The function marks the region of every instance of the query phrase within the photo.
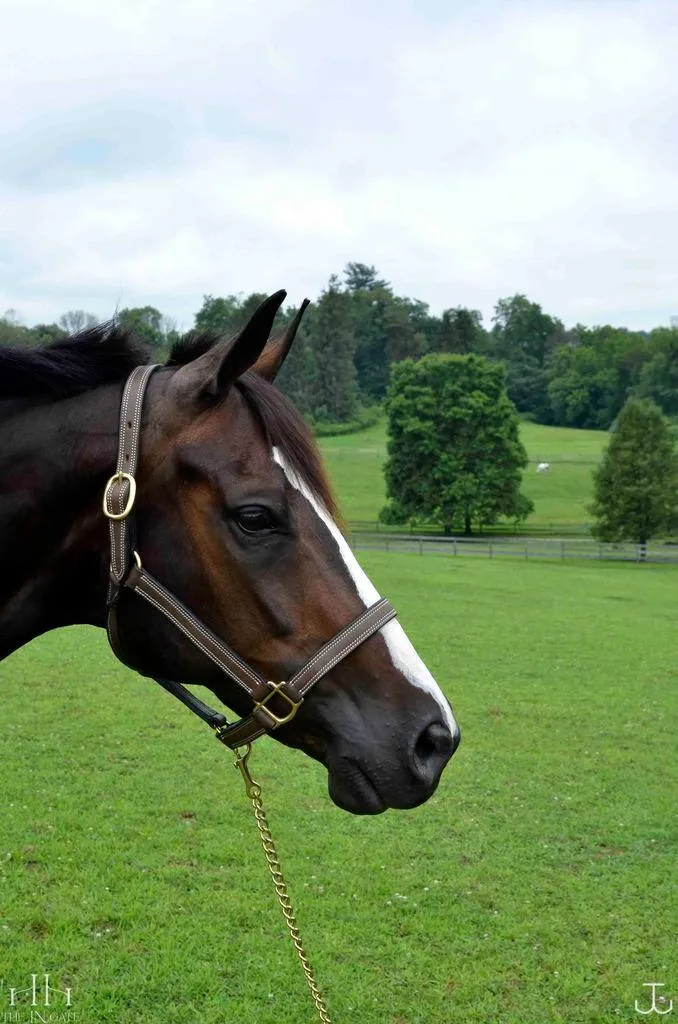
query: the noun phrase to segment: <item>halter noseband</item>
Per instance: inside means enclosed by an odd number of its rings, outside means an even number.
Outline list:
[[[109,521],[111,556],[107,631],[110,644],[117,657],[124,662],[117,615],[117,602],[124,587],[138,594],[161,613],[233,681],[246,693],[254,704],[250,715],[230,725],[223,714],[211,708],[175,680],[152,677],[214,729],[219,740],[233,749],[247,744],[291,720],[311,688],[345,658],[397,614],[388,599],[379,600],[322,646],[289,681],[273,682],[266,680],[145,569],[135,546],[135,523],[133,513],[137,490],[135,476],[138,460],[143,400],[148,380],[158,365],[136,367],[126,382],[122,396],[117,466],[104,491],[103,510]]]

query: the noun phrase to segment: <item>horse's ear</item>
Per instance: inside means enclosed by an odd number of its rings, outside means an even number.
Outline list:
[[[275,338],[271,338],[256,363],[252,366],[252,370],[269,381],[273,381],[277,375],[291,347],[305,311],[310,303],[309,299],[304,299],[298,311],[284,332]]]
[[[226,392],[235,380],[254,365],[265,347],[277,312],[286,296],[286,290],[280,290],[266,299],[257,309],[243,328],[231,339],[220,341],[202,355],[179,369],[175,376],[175,384],[182,392],[191,394],[195,397],[201,395],[217,398]]]

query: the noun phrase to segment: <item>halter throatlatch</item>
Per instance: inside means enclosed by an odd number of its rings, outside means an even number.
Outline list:
[[[160,612],[235,683],[248,695],[253,706],[248,716],[230,725],[223,714],[209,707],[176,680],[153,678],[214,729],[219,740],[233,749],[241,747],[291,721],[308,693],[316,683],[396,615],[395,610],[387,599],[379,600],[322,646],[290,680],[274,682],[265,679],[144,568],[136,545],[134,512],[143,400],[149,378],[158,367],[152,365],[135,368],[125,384],[121,406],[118,459],[115,473],[107,482],[103,499],[103,512],[109,520],[111,555],[108,626],[109,643],[117,657],[125,663],[117,616],[117,601],[124,587],[136,593]]]

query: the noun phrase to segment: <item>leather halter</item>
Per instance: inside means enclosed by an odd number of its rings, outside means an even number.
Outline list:
[[[144,568],[135,544],[134,508],[137,490],[135,476],[138,462],[143,401],[148,380],[158,365],[137,367],[127,380],[122,395],[117,466],[104,491],[103,512],[109,520],[111,555],[107,634],[116,657],[125,663],[117,616],[117,602],[124,588],[136,593],[169,619],[182,633],[247,694],[254,704],[250,715],[230,725],[225,716],[207,705],[177,681],[152,677],[215,730],[218,739],[231,748],[242,746],[290,721],[312,687],[338,664],[395,616],[396,611],[387,599],[380,599],[323,645],[289,681],[272,682],[265,679]]]

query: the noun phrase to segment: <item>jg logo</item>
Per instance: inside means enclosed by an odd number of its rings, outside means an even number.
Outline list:
[[[664,987],[664,983],[648,982],[650,983],[644,983],[644,987],[651,989],[651,1006],[648,1008],[641,1008],[637,999],[635,1002],[635,1009],[638,1014],[645,1015],[649,1015],[655,1013],[659,1015],[665,1015],[671,1013],[673,1008],[673,1000],[667,1000],[661,993],[658,997],[656,990]],[[659,1008],[657,1002],[663,1004],[666,1008]]]

